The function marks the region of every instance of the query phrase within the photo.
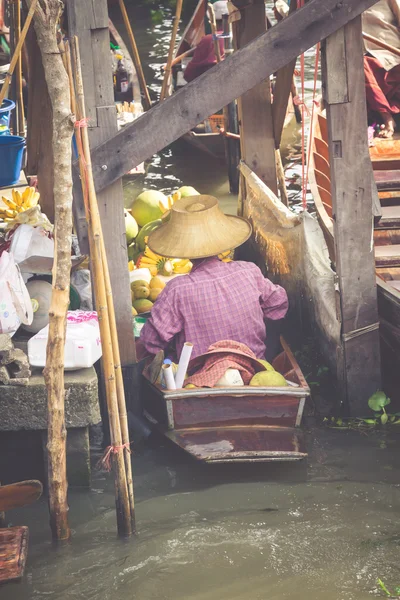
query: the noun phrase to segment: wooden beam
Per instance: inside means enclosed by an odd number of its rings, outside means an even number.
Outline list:
[[[303,8],[297,11],[210,70],[149,111],[96,148],[92,154],[92,158],[97,192],[102,190],[119,179],[132,168],[170,144],[203,120],[269,77],[296,57],[341,27],[374,4],[376,0],[310,0]],[[79,170],[76,165],[75,174],[75,184],[79,190]]]
[[[270,81],[269,77],[248,90],[238,98],[238,106],[241,141],[241,156],[246,163],[259,178],[276,194],[278,193],[277,184],[274,129],[273,125]],[[264,0],[253,0],[253,3],[241,11],[241,18],[233,23],[233,37],[235,50],[238,50],[266,31],[266,17]]]
[[[278,71],[276,77],[272,108],[275,142],[275,147],[279,150],[286,117],[289,99],[294,83],[294,72],[297,60],[297,56],[284,67]],[[292,0],[290,4],[289,15],[297,9],[297,0]],[[279,21],[283,18],[281,17]]]
[[[327,112],[331,173],[331,184],[337,281],[340,293],[340,303],[341,339],[337,354],[338,360],[338,375],[343,399],[351,415],[358,416],[365,414],[368,398],[381,386],[380,363],[379,326],[373,241],[372,206],[373,201],[371,184],[372,170],[367,138],[367,117],[363,63],[363,49],[360,16],[328,38],[324,45],[323,58],[323,85]]]
[[[91,148],[114,136],[117,132],[117,117],[114,99],[108,21],[107,0],[92,0],[88,2],[77,0],[67,0],[70,36],[75,35],[79,38],[87,116],[89,117],[89,136]],[[125,231],[124,206],[122,183],[120,177],[114,180],[104,192],[98,194],[98,201],[110,271],[120,348],[122,366],[130,365],[136,362],[135,347],[132,322],[131,299]],[[74,193],[74,216],[82,252],[88,252],[86,220],[83,207],[79,202],[82,196],[80,178],[75,180]]]

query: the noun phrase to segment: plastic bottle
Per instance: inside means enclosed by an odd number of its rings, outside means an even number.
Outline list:
[[[127,93],[129,86],[128,72],[125,67],[122,59],[118,60],[118,65],[116,73],[116,87],[117,91],[123,93]]]

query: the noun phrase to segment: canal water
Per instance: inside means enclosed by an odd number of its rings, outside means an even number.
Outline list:
[[[129,541],[117,540],[112,477],[94,469],[102,451],[96,437],[92,440],[93,487],[90,492],[71,490],[69,496],[72,542],[58,547],[51,545],[46,499],[26,508],[9,512],[7,518],[15,525],[30,525],[30,545],[25,577],[22,582],[0,587],[0,600],[129,600],[362,600],[386,596],[377,582],[380,578],[393,593],[400,584],[400,494],[399,439],[395,434],[354,432],[314,428],[313,405],[309,403],[305,428],[309,457],[308,462],[270,465],[209,466],[198,463],[157,435],[144,444],[134,447],[133,459],[138,535]],[[169,192],[184,184],[219,197],[227,211],[236,212],[236,199],[229,194],[224,168],[205,157],[173,147],[150,159],[146,176],[125,183],[126,205],[145,187]],[[156,94],[161,82],[160,67],[164,62],[171,25],[172,3],[132,0],[128,5],[151,90]],[[299,131],[295,126],[289,133],[289,148],[286,155],[294,205],[299,203]],[[312,90],[313,53],[307,55],[307,99]],[[114,9],[111,17],[119,25],[118,10]],[[190,12],[190,2],[186,0],[184,19]]]

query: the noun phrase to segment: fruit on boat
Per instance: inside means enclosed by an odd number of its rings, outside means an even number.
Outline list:
[[[161,219],[157,219],[148,223],[141,228],[137,236],[135,241],[137,246],[140,251],[144,251],[146,245],[145,238],[149,236],[151,232],[152,232],[159,228],[163,223]]]
[[[262,371],[255,374],[251,380],[249,386],[275,387],[282,387],[288,385],[284,377],[279,373],[275,371]]]
[[[182,198],[187,197],[198,195],[201,195],[191,186],[183,186],[177,191],[181,194],[180,195]]]
[[[173,266],[173,270],[174,274],[185,274],[190,272],[193,266],[192,262],[188,259],[172,259],[171,262]]]
[[[125,220],[126,238],[128,246],[135,239],[137,235],[139,230],[138,225],[134,217],[126,210],[124,210]]]
[[[148,297],[150,301],[155,302],[160,294],[163,290],[160,288],[156,288],[154,287],[149,290],[149,295]]]
[[[232,262],[231,253],[233,251],[229,250],[218,255],[219,260],[223,262]]]
[[[138,314],[135,308],[132,306],[132,316],[137,316]]]
[[[144,252],[139,258],[137,262],[137,268],[146,267],[151,269],[152,274],[157,275],[157,273],[167,276],[171,275],[173,271],[173,267],[172,262],[168,258],[155,254],[147,245]]]
[[[36,206],[37,206],[40,197],[40,193],[36,191],[34,187],[27,187],[22,194],[17,189],[12,189],[12,200],[11,200],[2,195],[2,202],[4,207],[0,206],[0,220],[9,221],[13,220],[18,214]]]
[[[150,290],[148,286],[144,286],[135,287],[132,291],[135,300],[140,299],[145,299],[149,297],[150,295]]]
[[[165,286],[166,285],[164,281],[159,277],[158,278],[157,276],[152,278],[149,285],[150,289],[156,288],[162,290]]]
[[[274,367],[267,361],[262,359],[258,359],[258,363],[259,362],[264,366],[266,371],[275,371]]]
[[[179,191],[177,192],[172,193],[174,194],[169,195],[165,201],[160,200],[159,205],[160,211],[161,209],[162,214],[164,214],[171,209],[174,203],[181,198],[181,195]]]
[[[146,224],[161,218],[162,213],[159,207],[159,202],[167,200],[163,193],[156,190],[149,190],[141,193],[133,202],[131,208],[131,212],[139,226],[144,227]]]
[[[150,311],[153,305],[153,303],[147,299],[137,299],[133,301],[132,305],[133,307],[137,312],[139,314]]]

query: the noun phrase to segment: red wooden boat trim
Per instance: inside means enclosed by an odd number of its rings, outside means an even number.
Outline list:
[[[4,529],[0,529],[0,583],[15,581],[20,579],[24,572],[26,562],[29,536],[28,527],[21,526]]]

